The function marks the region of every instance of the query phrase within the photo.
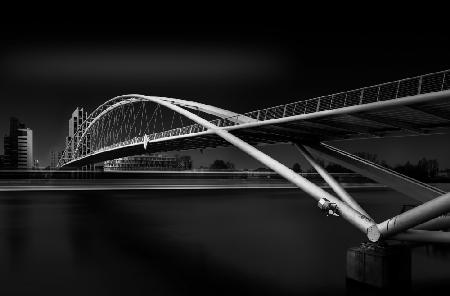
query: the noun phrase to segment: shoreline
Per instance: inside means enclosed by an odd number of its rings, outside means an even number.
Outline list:
[[[150,182],[141,182],[137,183],[123,182],[117,182],[117,180],[111,180],[111,182],[101,182],[94,184],[91,182],[70,182],[73,184],[63,184],[67,182],[52,182],[52,184],[33,184],[27,183],[0,185],[0,192],[15,191],[100,191],[123,190],[202,190],[259,189],[298,189],[295,185],[285,182],[272,182],[268,183],[256,182],[222,182],[230,180],[213,180],[217,182],[195,182],[198,184],[186,184],[186,182]],[[342,186],[347,189],[384,190],[390,190],[386,186],[374,183],[343,183]],[[331,188],[325,184],[315,184],[324,189]],[[177,180],[168,180],[175,181]]]

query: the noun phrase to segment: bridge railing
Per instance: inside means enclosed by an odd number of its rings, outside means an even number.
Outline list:
[[[222,127],[225,126],[236,125],[243,121],[238,119],[250,118],[261,121],[317,112],[321,111],[337,109],[350,106],[366,104],[381,101],[392,100],[409,96],[446,90],[450,89],[450,70],[447,70],[439,72],[433,73],[423,75],[380,84],[318,97],[310,99],[253,111],[228,118],[211,122]]]
[[[450,89],[450,70],[438,72],[376,85],[314,98],[257,110],[226,118],[221,118],[209,121],[219,127],[224,127],[238,125],[251,119],[262,121],[328,110],[337,109],[350,106],[366,104],[376,102],[396,99],[404,97]],[[198,129],[191,130],[188,128],[181,134],[198,132]]]

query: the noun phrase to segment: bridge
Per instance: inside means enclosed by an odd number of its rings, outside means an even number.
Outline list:
[[[450,130],[450,70],[438,72],[281,105],[241,114],[189,100],[131,94],[112,98],[94,110],[78,128],[75,139],[66,149],[59,163],[59,168],[80,168],[87,165],[121,157],[146,153],[233,146],[241,150],[270,168],[318,201],[318,207],[328,215],[341,217],[360,230],[373,242],[390,239],[405,241],[450,243],[450,233],[439,230],[450,228],[450,193],[404,175],[332,146],[329,141],[375,138],[421,136],[436,134],[448,134]],[[376,222],[316,160],[317,155],[390,187],[420,202],[418,206],[383,222]],[[296,146],[303,157],[308,161],[330,186],[334,193],[329,193],[296,173],[275,159],[258,150],[256,146],[276,143],[290,143]]]

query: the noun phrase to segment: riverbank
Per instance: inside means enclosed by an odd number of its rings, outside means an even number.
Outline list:
[[[283,180],[244,180],[222,179],[198,179],[194,180],[190,179],[140,179],[132,180],[128,179],[110,180],[47,180],[0,180],[0,192],[5,191],[88,191],[143,190],[174,190],[207,189],[295,189],[296,186]],[[389,189],[385,185],[374,183],[341,183],[342,186],[349,191],[356,190],[385,190]],[[450,184],[446,183],[431,184],[446,191],[450,191]],[[315,182],[315,184],[324,189],[329,189],[328,185],[322,182]]]
[[[201,189],[254,189],[273,188],[283,189],[296,188],[296,186],[282,179],[256,180],[234,179],[134,179],[120,179],[108,180],[104,179],[64,180],[31,179],[29,180],[0,180],[0,191],[51,191],[80,190],[135,190],[168,189],[172,190]],[[344,188],[353,189],[351,188],[382,189],[386,187],[384,185],[373,183],[340,183]],[[323,188],[328,188],[328,186],[322,182],[316,182],[316,184]]]

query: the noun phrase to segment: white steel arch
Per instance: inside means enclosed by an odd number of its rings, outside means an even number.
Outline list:
[[[79,133],[84,130],[76,144],[74,154],[76,154],[83,139],[89,131],[93,124],[101,118],[105,114],[123,105],[143,101],[147,101],[157,103],[183,115],[192,120],[193,120],[190,116],[194,114],[190,112],[187,113],[179,110],[185,110],[177,106],[182,106],[191,109],[198,110],[204,113],[216,116],[220,118],[225,118],[238,124],[255,122],[255,119],[227,110],[209,105],[204,104],[191,101],[177,99],[165,97],[148,96],[137,94],[129,94],[115,97],[107,101],[95,109],[88,117],[85,122],[78,129],[75,133]]]
[[[276,160],[223,129],[187,110],[176,105],[172,99],[163,97],[147,96],[135,94],[130,94],[117,97],[110,100],[106,103],[102,105],[92,113],[96,115],[90,118],[89,124],[78,142],[77,148],[81,142],[81,139],[88,133],[91,126],[102,116],[111,110],[120,106],[138,101],[148,101],[156,103],[166,107],[188,118],[204,127],[231,144],[272,169],[310,195],[318,201],[325,199],[336,205],[341,216],[366,234],[369,240],[376,241],[380,238],[380,233],[375,223],[372,219],[357,211],[347,204],[298,174]]]

